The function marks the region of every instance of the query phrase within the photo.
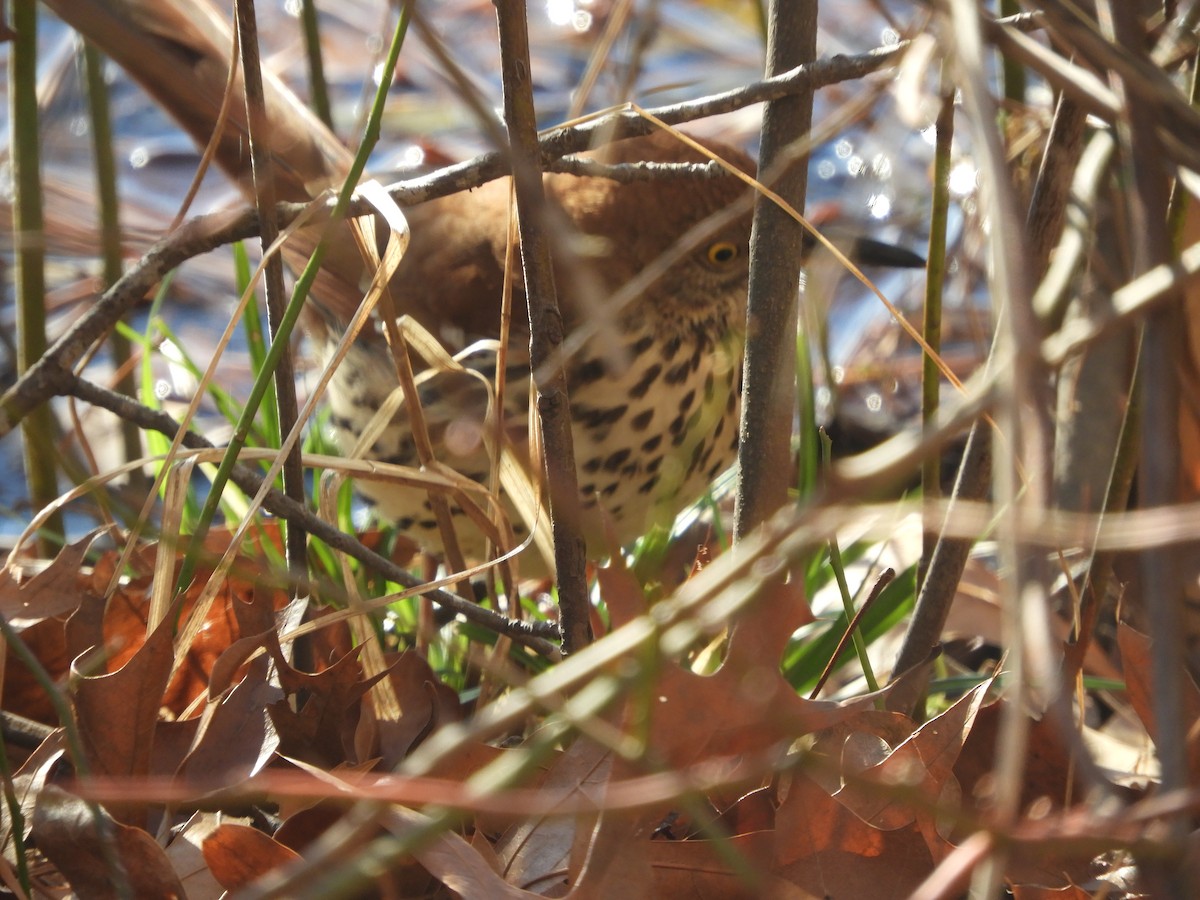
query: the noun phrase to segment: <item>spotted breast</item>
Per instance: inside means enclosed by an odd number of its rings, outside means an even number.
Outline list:
[[[746,292],[749,216],[742,215],[695,243],[688,232],[737,201],[747,190],[734,177],[618,182],[601,178],[551,175],[545,183],[560,221],[556,275],[560,306],[572,350],[565,361],[588,552],[607,555],[606,532],[625,545],[656,524],[667,524],[732,462],[736,451],[737,396]],[[525,439],[528,411],[527,331],[518,281],[500,431],[488,419],[495,375],[506,235],[508,184],[504,181],[409,210],[412,241],[391,288],[403,312],[451,351],[461,351],[461,369],[422,374],[421,405],[438,460],[479,484],[488,484],[501,455],[490,437],[498,432],[513,440],[511,457],[530,476],[540,468]],[[345,452],[351,452],[380,409],[396,396],[395,366],[385,342],[370,334],[356,346],[332,380],[329,394],[334,435]],[[357,485],[380,512],[436,554],[442,545],[427,489],[411,483],[371,479]],[[504,528],[479,527],[489,512],[484,494],[459,490],[451,495],[458,544],[469,559],[484,558],[486,535],[503,538]],[[605,151],[608,162],[700,162],[706,157],[666,134],[617,142]],[[418,465],[409,414],[401,407],[363,450],[366,457],[408,466]],[[508,499],[504,504],[518,541],[540,517],[535,507]],[[624,285],[654,265],[663,271],[619,308],[614,305]],[[710,145],[716,153],[747,171],[751,160],[729,146]],[[325,310],[324,323],[346,317],[350,310]]]

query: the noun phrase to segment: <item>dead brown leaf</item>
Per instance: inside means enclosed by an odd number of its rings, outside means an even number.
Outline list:
[[[1153,645],[1149,637],[1125,622],[1118,624],[1117,637],[1124,669],[1126,685],[1132,707],[1152,738],[1158,739],[1154,708],[1154,689],[1151,681]],[[1185,673],[1181,677],[1184,682],[1182,695],[1183,703],[1181,730],[1187,735],[1186,748],[1191,784],[1200,783],[1200,727],[1200,689],[1190,674]]]
[[[180,776],[198,784],[226,787],[237,784],[264,768],[278,748],[279,741],[268,710],[271,704],[278,702],[282,691],[268,680],[269,663],[264,656],[253,661],[247,675],[224,697],[208,704],[202,717],[202,722],[191,749],[179,767]]]
[[[788,883],[817,896],[871,897],[881,899],[907,897],[932,869],[934,862],[924,837],[915,823],[886,832],[873,827],[829,795],[822,787],[805,775],[798,775],[793,778],[786,797],[778,811],[772,839],[775,852],[774,872]]]
[[[442,725],[462,720],[464,714],[457,693],[440,680],[423,657],[410,649],[402,654],[385,654],[389,678],[400,708],[400,718],[395,721],[381,719],[375,712],[369,692],[365,697],[363,722],[372,724],[377,736],[370,751],[358,750],[360,757],[379,756],[384,766],[394,767],[434,730]]]
[[[273,870],[302,860],[297,854],[262,832],[244,825],[229,823],[219,825],[203,840],[202,847],[203,856],[214,878],[228,891],[235,891]]]
[[[81,799],[56,786],[46,785],[39,794],[33,815],[32,835],[38,846],[66,878],[78,896],[103,900],[122,896],[118,887],[122,882],[128,887],[126,894],[137,897],[184,898],[184,890],[166,853],[145,830],[119,823],[101,811],[98,820],[92,809]],[[121,871],[114,871],[113,860],[119,861]]]

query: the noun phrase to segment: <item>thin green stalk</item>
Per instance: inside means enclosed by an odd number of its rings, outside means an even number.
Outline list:
[[[96,175],[104,290],[108,289],[118,281],[123,273],[122,249],[116,169],[108,87],[104,75],[104,58],[94,46],[85,42],[82,47]],[[131,341],[118,329],[114,329],[110,341],[114,367],[122,373],[114,386],[117,391],[132,398],[136,396],[136,381],[132,368],[128,364],[131,357]],[[142,456],[141,434],[134,423],[123,420],[121,425],[124,459],[129,462]],[[133,472],[128,479],[137,494],[149,487],[144,472]]]
[[[310,101],[315,114],[332,132],[333,124],[327,83],[324,73],[319,29],[316,10],[313,0],[302,0],[300,18],[304,41],[309,74]]]
[[[839,547],[836,536],[832,536],[829,541],[830,564],[838,585],[848,623],[853,623],[855,616],[854,602],[847,581]],[[860,628],[855,628],[851,636],[869,689],[873,693],[880,689],[867,653],[867,647]],[[823,430],[820,435],[824,462],[828,466],[831,461],[832,440]]]
[[[180,572],[177,589],[182,592],[191,581],[203,549],[204,539],[215,515],[221,496],[257,416],[263,397],[272,384],[272,374],[288,344],[294,327],[321,266],[328,244],[328,232],[316,248],[297,282],[261,371],[257,376],[240,419],[216,474]],[[404,6],[401,11],[365,130],[354,160],[337,198],[330,221],[332,228],[343,218],[372,151],[379,138],[382,116],[392,77],[409,23],[408,7]]]
[[[796,481],[799,499],[803,500],[811,497],[818,483],[820,468],[820,440],[818,436],[819,429],[816,419],[815,389],[809,327],[802,326],[797,341],[795,353],[799,428],[797,461],[798,467]],[[824,352],[825,342],[821,334],[821,357],[824,370],[828,378],[830,370],[828,353]],[[811,324],[809,316],[801,319],[802,323]]]
[[[954,88],[943,71],[942,82],[942,105],[937,119],[932,203],[924,304],[923,337],[934,353],[940,353],[942,330],[942,296],[946,267],[946,246],[949,205],[949,183],[954,120]],[[925,428],[933,428],[938,410],[942,377],[933,354],[926,353],[922,360],[922,423]],[[941,496],[941,456],[932,452],[921,464],[922,496],[928,501]],[[917,576],[917,588],[919,592],[938,539],[937,528],[927,528],[924,533],[922,551]]]
[[[24,835],[25,829],[25,819],[13,782],[13,774],[6,750],[5,741],[0,741],[0,774],[3,778],[4,800],[9,813],[10,831],[10,838],[12,842],[12,853],[15,858],[18,880],[26,897],[32,897],[33,893],[30,880]]]
[[[1007,54],[1001,54],[1002,77],[1004,97],[1015,104],[1023,105],[1025,101],[1027,79],[1024,64]],[[999,7],[999,13],[1001,17],[1013,16],[1021,12],[1019,0],[1000,0]]]
[[[264,326],[258,304],[253,300],[246,305],[243,322],[243,330],[246,337],[252,372],[261,372],[266,361],[268,345]],[[269,390],[263,399],[263,410],[258,422],[264,434],[265,446],[279,448],[281,441],[277,404],[275,392]],[[236,289],[240,297],[250,285],[251,268],[244,242],[233,244]],[[235,415],[229,421],[237,420]]]
[[[15,33],[9,56],[10,139],[14,198],[13,203],[18,374],[24,374],[46,351],[44,220],[40,179],[39,114],[37,95],[37,4],[32,0],[11,0],[12,28]],[[49,404],[43,403],[22,420],[24,464],[30,499],[35,510],[47,506],[57,498],[57,451],[55,445],[55,421]],[[64,535],[62,514],[56,513],[48,519],[38,538],[38,553],[46,558],[53,555],[54,544],[47,535]]]

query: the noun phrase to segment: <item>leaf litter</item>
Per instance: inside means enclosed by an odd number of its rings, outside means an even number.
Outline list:
[[[455,807],[455,827],[424,836],[381,877],[396,890],[469,897],[538,896],[908,896],[950,855],[966,824],[984,817],[998,703],[989,703],[986,681],[923,723],[882,709],[881,694],[838,700],[805,700],[783,679],[778,666],[789,635],[812,617],[802,596],[788,583],[769,583],[738,610],[715,672],[693,671],[698,656],[685,647],[665,653],[663,623],[630,573],[617,567],[600,570],[597,581],[611,618],[610,642],[650,622],[649,639],[631,645],[594,673],[593,686],[611,677],[620,686],[575,719],[571,710],[589,688],[571,689],[520,722],[524,739],[464,740],[420,777],[405,776],[405,760],[432,735],[465,721],[470,709],[417,653],[385,654],[385,670],[368,676],[341,623],[313,633],[317,671],[295,669],[278,640],[290,601],[285,593],[232,574],[181,665],[176,665],[171,615],[146,634],[151,574],[133,572],[107,602],[103,597],[115,555],[106,551],[85,567],[90,540],[67,548],[44,571],[24,580],[12,565],[0,577],[0,603],[70,706],[71,730],[54,727],[14,772],[24,837],[51,866],[48,875],[85,896],[114,896],[114,865],[137,896],[217,896],[308,865],[306,851],[344,828],[356,809],[379,809],[342,847],[346,860],[383,836],[428,831],[431,808]],[[1044,824],[1069,832],[1083,789],[1063,741],[1047,723],[1033,730],[1026,798]],[[1084,882],[1094,869],[1095,845],[1080,850],[1065,839],[1040,847],[1013,834],[1012,875],[1056,892]],[[52,709],[9,653],[4,711],[57,726]],[[509,764],[531,772],[524,781],[471,792],[472,779]],[[371,685],[388,678],[401,712],[383,722],[370,701]],[[1121,649],[1136,670],[1145,663],[1146,638],[1122,625]],[[1132,709],[1149,722],[1145,691],[1131,681]],[[5,815],[6,861],[14,863],[13,819]],[[556,740],[538,743],[539,730],[568,721]],[[204,582],[204,572],[174,612],[183,614]],[[711,567],[688,583],[692,589],[711,575]]]

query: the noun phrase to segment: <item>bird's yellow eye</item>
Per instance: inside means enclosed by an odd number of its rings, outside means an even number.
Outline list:
[[[734,260],[738,255],[738,248],[734,243],[726,241],[718,241],[709,246],[706,253],[706,258],[710,263],[720,265],[726,264]]]

